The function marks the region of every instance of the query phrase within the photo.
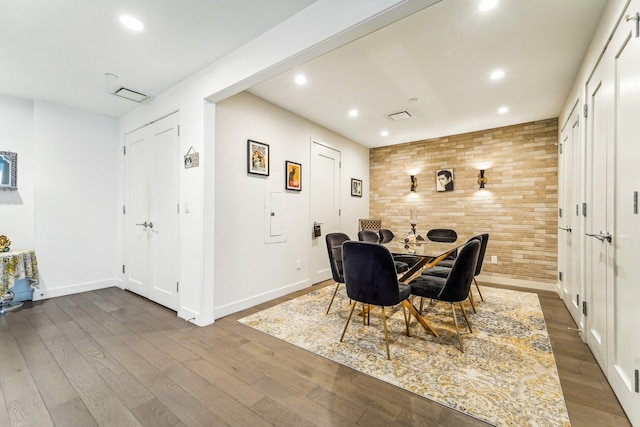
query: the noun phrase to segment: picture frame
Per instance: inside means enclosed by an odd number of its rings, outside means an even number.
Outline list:
[[[452,191],[454,190],[454,180],[453,169],[440,169],[436,171],[436,188],[437,192],[441,192]]]
[[[351,196],[358,197],[362,197],[362,180],[354,178],[352,178],[351,181]]]
[[[301,172],[302,164],[287,160],[285,163],[285,186],[286,190],[301,191]]]
[[[248,139],[247,142],[247,172],[250,174],[269,176],[270,170],[270,149],[268,144]]]

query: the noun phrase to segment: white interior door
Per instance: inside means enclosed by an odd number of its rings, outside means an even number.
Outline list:
[[[640,344],[638,328],[640,324],[640,311],[637,307],[640,300],[640,214],[639,210],[640,174],[637,169],[640,164],[640,145],[638,141],[640,134],[640,37],[636,31],[637,22],[627,21],[619,28],[611,43],[615,54],[615,91],[616,107],[615,122],[616,136],[614,173],[615,179],[613,248],[615,259],[615,282],[612,294],[613,306],[611,322],[613,331],[610,342],[609,363],[609,380],[624,407],[633,425],[640,425],[640,385],[638,381],[640,366]],[[640,9],[640,0],[631,3],[628,15],[634,16]]]
[[[340,232],[340,166],[341,152],[312,141],[311,148],[310,184],[311,204],[310,211],[311,215],[310,222],[310,233],[315,222],[321,225],[322,235],[318,237],[312,237],[312,242],[310,266],[310,282],[314,284],[331,278],[331,272],[329,264],[325,238],[327,233]]]
[[[559,227],[559,271],[562,275],[561,282],[561,296],[577,325],[582,328],[581,302],[584,294],[582,277],[580,267],[580,237],[582,232],[581,221],[581,157],[582,151],[579,121],[579,108],[576,106],[561,134],[560,159],[560,187],[561,193],[559,203],[560,207],[558,223]]]
[[[608,291],[611,284],[611,263],[610,242],[604,237],[611,231],[608,215],[609,205],[608,200],[610,196],[608,190],[612,185],[608,163],[611,158],[609,153],[613,144],[612,138],[613,112],[613,82],[610,62],[603,60],[599,64],[587,85],[588,108],[587,157],[587,174],[586,191],[587,213],[585,225],[585,254],[586,294],[585,339],[606,375],[607,357],[607,323]]]
[[[182,163],[179,150],[178,123],[178,115],[174,114],[128,134],[125,139],[126,149],[127,183],[125,268],[125,288],[167,307],[176,310],[178,306],[177,296],[179,273],[179,169]]]

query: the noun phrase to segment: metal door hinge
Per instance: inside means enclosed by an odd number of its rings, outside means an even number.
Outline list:
[[[125,266],[123,263],[122,268],[122,273],[125,274]]]
[[[177,135],[180,136],[180,125],[178,125],[177,128]]]
[[[563,279],[563,273],[561,272],[559,272],[559,281],[562,281]]]
[[[176,282],[176,292],[179,292],[179,282]]]
[[[341,209],[339,209],[338,215],[341,216]]]
[[[561,142],[559,145],[559,154],[563,154],[563,145]]]
[[[637,368],[635,371],[635,391],[636,393],[640,393],[640,378],[639,371]]]
[[[579,216],[579,204],[576,204],[576,210],[575,208],[576,212],[575,215],[578,216]]]
[[[587,205],[586,203],[582,203],[582,214],[585,218],[587,215]]]
[[[585,118],[589,117],[588,116],[588,105],[586,104],[584,104],[583,109],[583,113]]]
[[[576,294],[576,304],[578,307],[580,303],[580,299],[579,294]]]
[[[126,155],[126,146],[123,146],[123,155]]]
[[[638,214],[638,191],[635,191],[633,195],[633,212],[634,214]]]
[[[559,217],[562,217],[562,208],[559,208]]]
[[[584,301],[582,303],[582,312],[585,317],[587,316],[587,303],[588,302]]]

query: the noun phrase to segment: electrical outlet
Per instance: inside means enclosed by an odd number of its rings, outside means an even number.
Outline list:
[[[301,269],[301,260],[296,260],[296,269],[299,270]]]
[[[496,256],[491,256],[491,263],[493,264],[497,264],[498,262],[498,257]]]

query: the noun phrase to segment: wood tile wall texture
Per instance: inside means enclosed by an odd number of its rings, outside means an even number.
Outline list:
[[[486,232],[490,234],[482,275],[546,283],[557,283],[557,222],[558,122],[555,118],[545,120],[476,132],[371,149],[370,154],[370,218],[382,218],[383,228],[391,229],[396,235],[404,235],[410,231],[409,219],[411,207],[418,210],[417,233],[423,235],[431,228],[452,228],[465,237]],[[440,169],[453,169],[454,191],[436,192],[436,171]],[[480,163],[491,164],[486,169],[487,182],[485,190],[478,190],[478,167]],[[416,175],[418,180],[417,193],[410,193],[410,174]],[[498,264],[491,264],[491,256],[497,256]]]

